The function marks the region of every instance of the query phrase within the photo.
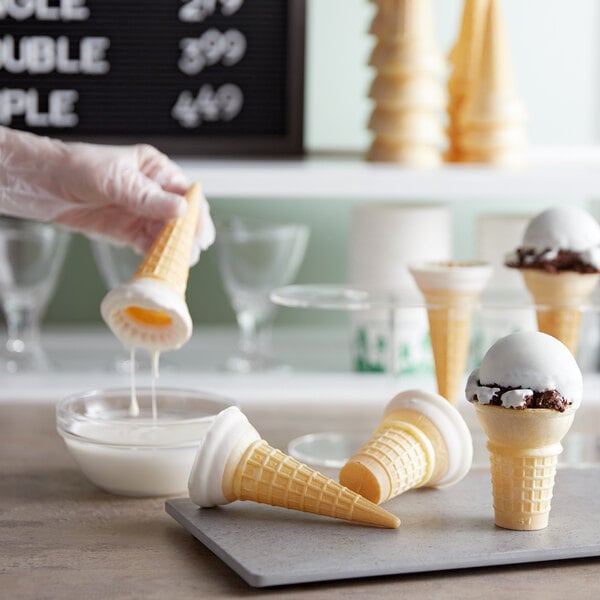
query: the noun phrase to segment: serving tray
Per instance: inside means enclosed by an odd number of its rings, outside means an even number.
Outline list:
[[[518,532],[501,529],[494,526],[489,470],[473,471],[456,486],[444,490],[426,489],[412,490],[388,502],[384,507],[401,518],[403,524],[396,530],[375,529],[333,519],[247,502],[239,502],[211,509],[200,509],[187,498],[166,501],[166,511],[187,530],[211,550],[250,585],[255,587],[477,567],[600,556],[600,466],[582,469],[562,468],[557,474],[549,528],[540,531]]]

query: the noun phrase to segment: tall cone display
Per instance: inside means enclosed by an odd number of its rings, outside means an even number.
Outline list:
[[[488,163],[500,166],[517,166],[523,164],[526,141],[525,128],[525,109],[516,92],[512,65],[507,38],[501,13],[500,0],[488,0],[483,38],[481,42],[481,58],[477,67],[477,76],[466,89],[457,118],[458,137],[453,144],[460,149],[460,160],[464,162],[477,162]],[[479,26],[480,18],[473,26]]]
[[[400,523],[398,518],[329,478],[269,445],[248,422],[245,416],[237,408],[233,407],[220,413],[210,430],[200,450],[190,476],[190,495],[192,500],[202,507],[226,504],[235,500],[246,500],[341,519],[375,527],[396,528]]]
[[[568,431],[573,421],[575,410],[569,407],[564,413],[548,409],[534,409],[516,410],[497,406],[476,404],[477,416],[488,438],[487,446],[490,456],[493,498],[496,525],[510,530],[535,530],[545,528],[548,524],[558,457],[562,451],[561,441]]]
[[[597,285],[600,275],[596,273],[585,273],[569,272],[551,273],[537,269],[520,269],[526,285],[533,298],[537,308],[536,313],[539,331],[549,334],[563,342],[575,356],[577,352],[581,325],[582,306],[586,304]]]
[[[371,32],[378,40],[371,56],[370,63],[377,71],[369,96],[376,102],[368,125],[374,136],[367,158],[372,161],[396,162],[415,167],[435,167],[441,162],[441,148],[444,138],[441,122],[441,112],[445,105],[445,95],[440,79],[443,68],[442,57],[436,46],[431,0],[379,0],[377,13],[371,26]]]
[[[454,405],[456,403],[467,363],[470,341],[472,315],[481,293],[491,273],[491,267],[484,263],[427,263],[411,266],[410,271],[424,297],[427,307],[431,342],[434,360],[438,392]]]
[[[407,390],[397,395],[387,406],[381,423],[369,440],[353,455],[340,471],[339,482],[377,504],[386,501],[412,488],[427,486],[431,487],[452,485],[464,477],[470,468],[472,459],[472,440],[467,426],[458,412],[443,397],[416,390]]]
[[[195,232],[198,223],[201,193],[200,185],[195,184],[186,192],[187,210],[183,216],[168,223],[163,229],[148,252],[131,281],[112,290],[105,297],[101,305],[102,316],[116,336],[128,347],[139,347],[159,351],[178,348],[190,338],[192,327],[191,319],[185,300],[185,294],[189,272],[189,266]]]
[[[449,55],[449,61],[452,66],[451,74],[448,80],[448,150],[445,159],[450,162],[460,162],[463,151],[461,146],[462,130],[461,123],[465,100],[473,90],[479,76],[483,40],[489,0],[465,0],[459,36]]]

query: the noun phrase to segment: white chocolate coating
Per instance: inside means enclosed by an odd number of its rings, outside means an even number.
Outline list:
[[[191,500],[200,507],[212,507],[230,502],[223,494],[223,476],[228,459],[232,451],[240,444],[247,446],[261,438],[257,431],[237,407],[229,407],[217,415],[211,427],[207,433],[199,449],[189,477],[188,487]]]
[[[600,224],[587,212],[580,208],[572,206],[560,206],[551,208],[540,213],[531,220],[524,234],[521,246],[522,250],[533,250],[536,254],[538,259],[550,261],[554,259],[560,249],[579,253],[582,261],[600,270]],[[507,263],[518,262],[517,254],[513,252],[506,256]]]
[[[421,291],[446,290],[469,292],[481,292],[485,286],[492,272],[491,266],[484,262],[467,262],[463,263],[443,262],[422,262],[409,265],[409,269]]]
[[[477,395],[477,401],[483,404],[489,403],[495,391],[500,387],[515,388],[522,392],[520,402],[516,394],[505,393],[501,398],[503,406],[507,407],[521,405],[527,393],[556,390],[576,409],[581,403],[583,386],[581,372],[574,357],[567,347],[554,337],[540,332],[520,332],[503,337],[490,347],[483,359],[480,368],[473,371],[469,377],[466,388],[467,400],[474,402]]]
[[[471,467],[473,455],[473,448],[472,439],[469,429],[459,412],[442,396],[415,389],[411,389],[402,392],[395,396],[387,406],[385,411],[386,415],[396,410],[406,409],[421,413],[433,423],[441,435],[448,450],[448,469],[435,484],[436,487],[450,486],[458,482],[467,474]]]
[[[175,293],[160,281],[149,278],[141,278],[125,284],[112,290],[106,295],[101,304],[101,313],[106,323],[118,339],[126,346],[130,348],[141,347],[150,351],[163,351],[179,348],[188,341],[192,332],[192,320],[184,298]],[[162,311],[168,314],[172,321],[170,325],[160,327],[143,324],[130,318],[126,313],[126,309],[133,306],[149,310]]]

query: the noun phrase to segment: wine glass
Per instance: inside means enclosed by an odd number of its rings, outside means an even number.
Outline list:
[[[107,241],[99,239],[93,239],[91,243],[93,256],[100,275],[108,290],[112,289],[123,283],[128,282],[134,275],[142,259],[141,255],[137,254],[130,246],[122,245],[114,245]],[[135,365],[132,365],[130,352],[121,351],[112,358],[108,366],[109,370],[124,374],[130,374],[133,366],[136,371],[149,370],[151,366],[150,358],[137,352],[135,358]]]
[[[276,308],[268,296],[273,288],[289,284],[295,279],[303,259],[309,236],[308,226],[296,223],[278,224],[236,218],[217,226],[216,244],[218,265],[227,295],[234,310],[239,328],[238,352],[226,360],[224,368],[229,371],[245,373],[268,370],[282,366],[277,363],[270,354],[270,335]]]
[[[69,238],[69,234],[51,224],[7,217],[0,217],[0,299],[7,326],[7,339],[0,351],[0,363],[3,370],[10,373],[33,371],[46,371],[50,369],[51,364],[41,345],[40,332],[40,323],[49,301],[53,294],[66,254]]]

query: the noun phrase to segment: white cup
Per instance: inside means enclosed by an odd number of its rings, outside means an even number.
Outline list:
[[[351,285],[371,291],[395,293],[405,298],[413,297],[418,301],[418,290],[407,268],[408,263],[423,260],[449,260],[452,254],[452,232],[450,211],[447,205],[428,203],[409,204],[397,203],[371,203],[358,205],[353,209],[349,255],[349,281]],[[412,307],[396,309],[394,321],[396,328],[392,336],[390,311],[372,310],[353,314],[352,351],[355,371],[390,371],[394,365],[395,374],[412,375],[432,374],[433,363],[429,341],[428,323],[425,309]]]

